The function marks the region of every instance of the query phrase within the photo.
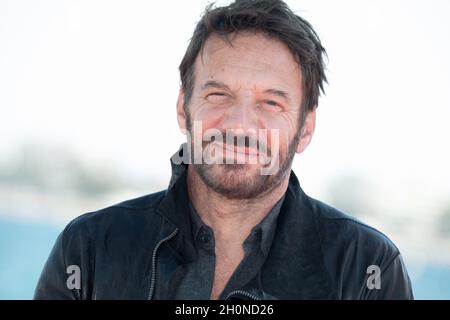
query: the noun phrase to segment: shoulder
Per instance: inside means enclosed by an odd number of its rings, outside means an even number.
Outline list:
[[[324,263],[332,281],[337,289],[338,297],[342,299],[413,299],[411,284],[401,255],[396,245],[382,232],[320,201],[309,198],[314,213],[316,217],[319,232]],[[380,286],[375,288],[368,283],[375,275],[379,276]]]
[[[117,265],[121,266],[128,261],[148,261],[148,248],[151,248],[157,236],[160,224],[159,215],[155,214],[157,206],[164,195],[164,191],[125,201],[96,211],[84,214],[70,221],[58,237],[47,261],[35,292],[35,298],[40,299],[52,298],[65,299],[86,299],[91,297],[93,290],[93,280],[92,275],[96,274],[96,267],[100,267],[102,273],[118,272]],[[66,290],[67,266],[77,266],[82,275],[81,280],[83,290]]]
[[[399,254],[399,251],[395,244],[382,232],[373,227],[366,224],[344,212],[320,201],[310,197],[308,197],[316,217],[321,238],[325,247],[331,245],[335,248],[337,243],[348,249],[352,248],[366,251],[369,253],[377,252],[384,255],[388,258]]]
[[[72,237],[78,235],[86,236],[91,235],[99,236],[106,231],[110,232],[119,229],[125,232],[129,230],[131,234],[133,230],[136,231],[150,224],[155,224],[159,217],[155,213],[157,207],[165,194],[165,191],[158,192],[131,199],[94,211],[83,214],[74,219],[68,223],[63,232],[65,237]]]

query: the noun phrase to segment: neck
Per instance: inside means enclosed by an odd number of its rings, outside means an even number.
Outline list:
[[[212,190],[203,182],[201,178],[191,165],[188,166],[187,183],[189,196],[192,203],[204,223],[213,229],[216,240],[239,244],[247,237],[253,227],[263,220],[273,207],[281,198],[287,190],[289,179],[289,174],[286,174],[281,183],[265,193],[253,199],[229,199]]]

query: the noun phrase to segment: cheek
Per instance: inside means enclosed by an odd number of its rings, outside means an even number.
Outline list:
[[[213,132],[218,129],[220,130],[220,125],[222,117],[222,113],[216,108],[206,107],[199,105],[195,110],[191,112],[191,116],[192,132],[194,140],[198,144],[202,142],[200,142],[205,136],[207,137]],[[205,133],[209,133],[206,136]],[[214,131],[210,130],[214,129]]]
[[[204,110],[199,110],[199,111],[196,116],[195,120],[200,121],[202,125],[203,129],[203,132],[209,129],[220,129],[220,124],[222,117],[223,119],[222,113],[217,110],[214,110],[213,108],[209,108]]]
[[[297,128],[297,124],[295,115],[282,114],[276,117],[267,117],[265,120],[265,127],[267,130],[267,140],[270,146],[274,144],[278,143],[279,152],[283,153],[287,152],[290,143],[294,137],[296,133]],[[271,133],[272,130],[277,130],[278,134]]]

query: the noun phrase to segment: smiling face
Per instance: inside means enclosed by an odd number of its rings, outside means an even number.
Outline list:
[[[184,93],[180,92],[177,106],[178,120],[181,128],[186,129],[192,134],[193,123],[201,123],[201,134],[204,135],[208,130],[215,129],[223,135],[223,143],[218,139],[201,143],[204,151],[214,147],[217,150],[222,150],[225,157],[224,164],[194,164],[194,168],[206,185],[215,191],[229,198],[250,199],[268,191],[279,185],[289,171],[295,152],[301,153],[308,144],[313,134],[315,121],[315,109],[307,114],[305,124],[300,132],[300,117],[303,93],[301,69],[290,51],[282,42],[261,33],[242,32],[230,38],[233,45],[216,35],[211,35],[206,42],[202,53],[198,55],[195,65],[193,93],[184,109]],[[246,135],[255,138],[260,145],[265,145],[273,165],[274,158],[279,164],[276,170],[269,175],[260,174],[266,165],[254,159],[262,159],[263,152],[250,143],[239,147],[225,143],[226,133],[238,136]],[[228,164],[231,160],[235,160],[239,164]],[[192,148],[198,147],[192,139]],[[240,158],[244,158],[246,163],[238,162]]]

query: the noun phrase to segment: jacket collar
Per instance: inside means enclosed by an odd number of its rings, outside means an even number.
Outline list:
[[[257,290],[260,297],[269,296],[287,299],[308,299],[333,297],[335,293],[329,276],[325,268],[319,232],[319,225],[317,213],[313,209],[308,196],[304,193],[294,172],[291,171],[289,183],[277,222],[277,228],[269,254],[258,279],[249,282],[246,288],[250,291]],[[172,171],[172,176],[166,193],[158,208],[158,212],[169,222],[169,227],[166,233],[170,233],[176,226],[184,237],[178,237],[175,246],[176,250],[183,257],[185,262],[191,261],[195,257],[190,220],[189,205],[189,197],[187,192],[186,177],[187,170],[186,157],[182,150],[187,147],[182,145],[171,159]]]
[[[162,230],[162,234],[170,234],[175,228],[179,229],[182,236],[176,238],[175,249],[181,256],[184,262],[187,263],[195,259],[196,251],[193,242],[190,218],[189,198],[186,180],[188,162],[186,153],[183,154],[183,150],[186,150],[186,143],[184,143],[170,159],[172,171],[172,175],[164,197],[157,208],[157,212],[164,218],[167,223],[163,224],[162,228],[168,230]]]
[[[335,297],[334,287],[325,267],[319,229],[318,213],[313,210],[309,197],[304,193],[294,172],[291,171],[290,180],[278,221],[276,234],[260,280],[260,288],[262,295],[267,294],[283,299],[323,299]]]

